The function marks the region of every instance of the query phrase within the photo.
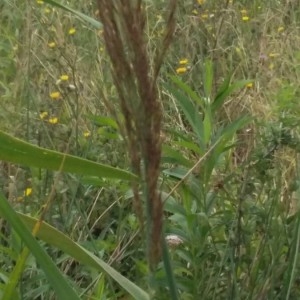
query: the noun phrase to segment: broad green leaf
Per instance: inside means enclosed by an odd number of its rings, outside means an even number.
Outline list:
[[[119,127],[118,126],[117,122],[112,118],[104,116],[88,115],[88,119],[92,121],[95,125],[100,127],[101,126],[108,126],[114,129],[118,130]]]
[[[216,111],[220,108],[228,96],[234,92],[240,89],[245,87],[247,84],[252,82],[252,80],[244,80],[238,81],[234,83],[231,85],[229,85],[230,79],[229,77],[228,79],[226,79],[220,90],[214,100],[212,104],[212,111],[213,115],[214,115]]]
[[[175,85],[182,91],[192,99],[195,103],[195,104],[199,105],[202,110],[204,110],[204,102],[197,94],[197,93],[192,90],[190,86],[183,82],[181,79],[176,76],[170,76],[170,78]]]
[[[207,106],[205,110],[205,113],[203,123],[203,136],[204,142],[206,145],[209,144],[212,134],[213,126],[212,121],[213,123],[211,111],[210,104],[207,104]]]
[[[190,101],[190,99],[179,90],[170,86],[166,84],[164,85],[168,90],[175,98],[175,99],[180,106],[183,112],[185,117],[189,123],[192,128],[194,133],[197,137],[199,142],[199,146],[202,148],[205,148],[205,144],[203,138],[203,128],[202,117],[199,111],[199,109],[194,103]]]
[[[192,162],[184,157],[180,151],[166,145],[163,147],[162,162],[165,163],[169,163],[178,164],[189,168],[193,166]]]
[[[68,6],[62,4],[52,0],[44,0],[44,2],[50,4],[50,5],[58,7],[71,13],[76,16],[85,21],[97,29],[101,29],[103,27],[101,23],[98,21],[80,12],[73,9]]]
[[[183,140],[181,141],[177,141],[179,142],[174,141],[174,145],[177,145],[184,148],[186,150],[191,150],[189,151],[196,153],[194,154],[198,154],[199,157],[205,153],[206,152],[202,151],[201,150],[197,144],[192,141],[189,141]]]
[[[72,173],[90,176],[94,176],[118,179],[127,180],[131,180],[136,178],[132,173],[105,165],[74,156],[50,150],[33,145],[0,131],[0,160],[2,160],[24,165],[52,170],[59,170],[63,160],[65,158],[62,171]]]
[[[175,279],[174,273],[171,262],[172,261],[169,254],[169,251],[166,240],[164,238],[162,241],[162,247],[163,261],[166,273],[166,278],[168,283],[170,295],[170,298],[171,300],[175,300],[179,299],[178,295],[178,291]]]
[[[208,99],[212,98],[211,97],[212,88],[213,80],[213,64],[211,60],[209,59],[208,58],[205,62],[204,67],[205,67],[204,78],[203,82],[204,88],[205,97]]]
[[[188,173],[189,169],[182,167],[175,167],[170,169],[166,169],[162,172],[166,175],[169,176],[178,180],[182,180],[186,175]]]
[[[49,282],[56,292],[58,299],[65,300],[80,300],[79,296],[76,293],[49,256],[32,235],[28,228],[24,226],[24,223],[22,222],[17,214],[9,204],[6,198],[0,192],[0,213],[1,217],[7,220],[8,222],[21,238],[24,243],[35,257],[38,263],[45,273]],[[36,219],[32,227],[34,226],[37,220]]]
[[[243,116],[235,120],[229,124],[222,130],[221,137],[223,140],[227,141],[231,140],[236,132],[241,129],[245,126],[251,122],[252,118],[246,115],[247,116]]]
[[[73,258],[87,266],[94,268],[101,272],[104,272],[112,278],[131,295],[136,299],[141,300],[146,300],[150,299],[149,295],[143,290],[136,285],[125,277],[119,273],[109,265],[99,258],[72,240],[67,236],[58,230],[47,223],[43,222],[38,233],[37,232],[37,237],[49,244],[56,247]],[[18,216],[26,226],[26,230],[31,230],[38,220],[29,216],[17,212]],[[0,215],[3,215],[2,211],[0,211]]]
[[[228,144],[233,138],[237,131],[239,130],[249,123],[252,119],[248,116],[244,116],[240,118],[239,118],[226,126],[226,127],[221,130],[217,139],[216,140],[217,143],[208,159],[207,160],[205,164],[205,170],[203,174],[204,176],[204,180],[207,184],[208,183],[213,170],[216,166],[219,161],[220,156],[221,154],[229,149]]]

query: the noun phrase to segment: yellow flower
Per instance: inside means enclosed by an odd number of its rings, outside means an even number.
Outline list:
[[[61,98],[61,96],[60,92],[56,91],[55,92],[51,92],[50,94],[50,98],[53,100],[57,100]]]
[[[56,43],[54,42],[49,42],[48,45],[49,48],[55,48],[56,47]]]
[[[201,18],[204,20],[207,20],[209,17],[209,15],[207,14],[201,14]]]
[[[68,81],[69,77],[68,75],[64,74],[60,76],[60,80],[63,81]]]
[[[40,115],[40,119],[42,119],[42,120],[46,118],[47,116],[48,118],[48,112],[44,111],[40,112],[40,113],[39,117]]]
[[[281,27],[278,27],[277,31],[280,32],[284,31],[284,27],[283,26],[279,26]]]
[[[44,11],[45,14],[47,14],[51,13],[51,10],[49,8],[45,8]]]
[[[179,74],[183,74],[187,72],[187,68],[185,67],[180,67],[176,69],[176,73]]]
[[[206,0],[197,0],[197,2],[199,5],[203,5],[205,1]]]
[[[250,89],[254,87],[252,86],[255,85],[251,82],[247,84],[246,83],[246,87]]]
[[[84,138],[85,136],[86,138],[91,136],[91,135],[90,131],[85,131],[83,134]]]
[[[243,9],[240,11],[242,15],[246,15],[247,14],[247,10]]]
[[[45,2],[41,0],[37,0],[36,3],[40,5],[44,3]]]
[[[188,64],[189,60],[188,62],[188,59],[184,58],[183,60],[182,58],[179,62],[180,65],[184,65]]]
[[[70,35],[74,35],[76,33],[76,29],[73,27],[69,29],[68,34]]]
[[[245,16],[242,17],[242,20],[246,22],[247,20],[248,22],[250,18],[249,17],[245,15]]]
[[[279,56],[281,54],[277,53],[270,53],[269,56],[270,58],[274,58]]]
[[[49,118],[48,122],[51,124],[57,124],[58,122],[58,118],[56,117],[51,117],[53,118]]]
[[[29,188],[26,188],[24,192],[24,196],[28,197],[29,196],[32,194],[32,188],[28,187]]]

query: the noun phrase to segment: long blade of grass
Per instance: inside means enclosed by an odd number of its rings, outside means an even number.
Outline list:
[[[44,2],[50,4],[50,5],[58,7],[71,13],[76,16],[85,21],[97,29],[101,29],[103,27],[101,23],[98,21],[82,13],[67,6],[52,0],[44,0]]]
[[[183,112],[185,117],[189,123],[197,137],[199,142],[199,146],[204,150],[205,146],[204,138],[202,117],[199,111],[199,108],[191,101],[190,101],[189,97],[182,93],[182,91],[165,84],[166,89],[172,94],[179,105]]]
[[[214,100],[212,104],[212,112],[214,115],[216,111],[221,107],[224,102],[226,98],[234,92],[242,88],[243,88],[249,83],[253,82],[253,80],[244,80],[238,81],[230,85],[229,84],[229,77],[222,86],[220,90]]]
[[[59,170],[63,159],[65,159],[62,171],[72,173],[90,176],[94,176],[126,180],[131,180],[137,177],[129,172],[106,165],[94,162],[74,156],[50,150],[33,145],[0,131],[0,160],[2,160],[24,165],[52,170]]]
[[[207,59],[205,62],[204,67],[205,67],[204,78],[203,82],[204,88],[205,97],[209,99],[211,96],[213,80],[213,64],[211,60]]]
[[[49,244],[56,247],[73,258],[87,266],[94,268],[101,272],[104,272],[112,278],[131,295],[136,299],[141,300],[146,300],[150,299],[149,295],[143,290],[136,285],[125,277],[119,273],[109,265],[99,258],[94,255],[72,240],[67,236],[58,230],[47,223],[43,222],[36,236]],[[38,220],[29,216],[19,213],[17,213],[18,216],[30,231],[33,228]],[[0,211],[0,216],[5,217],[2,211]]]
[[[163,261],[166,273],[166,277],[168,282],[169,287],[170,297],[171,300],[175,300],[179,299],[178,296],[178,291],[175,279],[174,274],[171,263],[171,259],[170,259],[168,247],[166,242],[164,238],[163,240],[162,250],[163,252]]]
[[[35,239],[31,233],[21,220],[17,214],[9,204],[6,198],[0,192],[0,215],[8,221],[12,227],[17,233],[28,248],[35,257],[38,263],[41,267],[45,273],[50,283],[56,292],[58,299],[65,300],[81,300],[74,290],[48,255]],[[5,295],[5,291],[2,299],[11,299],[9,293]],[[35,220],[32,227],[36,224],[37,220]]]
[[[170,78],[175,85],[182,91],[191,98],[194,102],[196,104],[201,107],[202,110],[204,110],[204,100],[199,97],[197,93],[194,91],[193,91],[191,87],[176,76],[170,76]]]

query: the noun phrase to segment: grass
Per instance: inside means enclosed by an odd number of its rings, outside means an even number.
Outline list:
[[[88,170],[75,174],[62,172],[64,166],[42,168],[32,163],[26,165],[4,161],[0,165],[0,183],[5,197],[16,212],[43,219],[112,267],[155,299],[252,299],[299,299],[299,215],[298,200],[299,192],[298,153],[300,148],[299,131],[298,79],[300,74],[299,25],[300,12],[295,1],[202,1],[177,1],[175,34],[163,58],[157,82],[153,79],[160,104],[152,111],[150,105],[142,116],[143,91],[151,90],[138,81],[142,76],[129,78],[124,75],[117,58],[111,63],[114,48],[107,49],[111,36],[64,10],[36,1],[28,3],[10,0],[0,4],[0,117],[1,130],[37,146],[87,159],[132,172],[144,179],[147,185],[133,187],[121,179],[87,176]],[[41,241],[39,245],[50,256],[81,299],[130,299],[119,280],[77,260],[66,250]],[[146,24],[143,32],[149,66],[145,60],[144,68],[155,65],[157,50],[164,50],[163,38],[170,9],[161,1],[144,1]],[[49,284],[49,279],[33,257],[29,255],[17,281],[16,299],[55,299],[59,296]],[[25,242],[3,218],[0,223],[1,233],[0,270],[0,294],[4,293]],[[105,18],[96,6],[82,1],[70,1],[70,7],[98,20]],[[162,156],[158,167],[158,157],[152,156],[139,144],[147,133],[156,147],[162,140]],[[152,133],[141,127],[147,119],[159,112],[162,107],[162,123]],[[149,203],[158,187],[163,201],[163,220]],[[160,230],[164,236],[171,235],[179,244],[163,247],[163,256],[159,256]],[[135,67],[132,53],[141,53],[129,43],[136,40],[121,35],[127,46],[125,56]],[[150,172],[153,176],[154,194],[148,192],[147,182]],[[123,94],[129,112],[128,116],[119,102]],[[52,203],[42,215],[50,194]],[[148,168],[140,167],[149,160],[154,159]],[[129,129],[132,124],[134,135]]]

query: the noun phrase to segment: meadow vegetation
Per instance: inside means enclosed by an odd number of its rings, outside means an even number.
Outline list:
[[[295,299],[300,299],[300,258],[299,170],[300,132],[299,86],[300,74],[300,9],[297,0],[257,1],[230,0],[142,1],[61,1],[39,1],[3,0],[0,7],[0,299]]]

